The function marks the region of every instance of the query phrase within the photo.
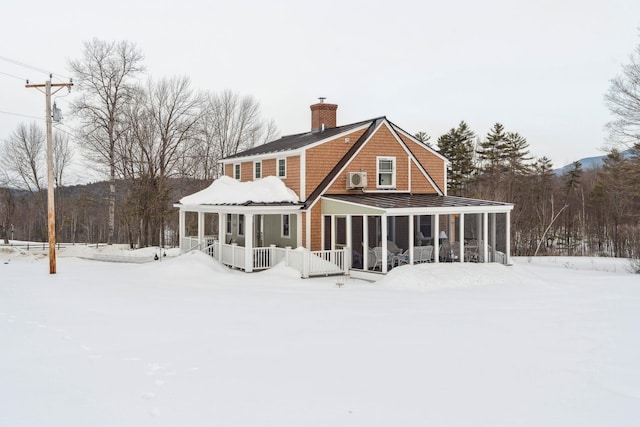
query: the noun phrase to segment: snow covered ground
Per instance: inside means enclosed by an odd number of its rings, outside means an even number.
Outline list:
[[[250,274],[227,270],[201,253],[179,256],[172,250],[160,261],[144,263],[103,262],[126,256],[153,257],[154,250],[132,252],[117,248],[67,248],[58,252],[58,274],[49,276],[46,256],[21,253],[0,245],[0,426],[137,426],[637,426],[640,419],[640,277],[627,272],[625,260],[601,258],[515,258],[515,266],[443,264],[399,267],[378,283],[332,278],[300,280],[295,271],[284,268]]]

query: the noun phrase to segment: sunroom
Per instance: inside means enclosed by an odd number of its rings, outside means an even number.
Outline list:
[[[430,194],[387,193],[364,193],[351,195],[323,195],[322,200],[322,248],[326,250],[349,248],[351,255],[351,274],[356,275],[360,272],[372,272],[385,273],[392,268],[405,264],[414,264],[426,262],[495,262],[510,265],[510,214],[513,204]]]

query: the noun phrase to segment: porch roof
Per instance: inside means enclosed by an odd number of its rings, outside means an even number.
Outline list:
[[[247,201],[249,202],[230,204],[232,203],[209,204],[205,203],[201,204],[186,205],[179,203],[174,203],[174,207],[189,212],[222,213],[235,213],[246,214],[250,213],[257,214],[290,214],[299,212],[303,206],[302,202],[257,202]]]
[[[356,214],[360,208],[365,213],[384,213],[392,215],[444,213],[479,213],[508,212],[513,209],[513,204],[500,202],[451,196],[443,196],[435,194],[387,193],[365,193],[361,194],[347,194],[323,195],[323,200],[330,202],[323,205],[323,211],[327,213],[349,213]],[[336,212],[326,212],[333,210]]]

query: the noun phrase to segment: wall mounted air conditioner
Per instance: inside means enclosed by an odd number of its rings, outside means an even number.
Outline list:
[[[347,175],[347,189],[365,188],[367,184],[367,176],[366,172],[349,172]]]

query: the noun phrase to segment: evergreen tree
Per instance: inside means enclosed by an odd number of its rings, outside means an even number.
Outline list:
[[[510,132],[505,135],[505,140],[506,144],[504,158],[505,156],[506,166],[512,174],[525,174],[530,172],[531,168],[528,162],[533,159],[529,155],[529,145],[526,139],[517,132]]]
[[[488,133],[485,140],[480,142],[480,145],[477,151],[479,159],[481,163],[483,171],[491,174],[499,172],[504,168],[509,146],[503,124],[495,123]]]
[[[431,136],[426,133],[422,131],[418,132],[414,135],[414,136],[417,140],[426,145],[431,147],[431,141],[430,143]]]
[[[461,121],[457,128],[452,128],[447,134],[443,135],[438,138],[438,150],[451,161],[448,170],[448,189],[455,195],[462,195],[465,187],[470,180],[474,170],[473,159],[474,148],[473,143],[475,134],[464,121]]]

